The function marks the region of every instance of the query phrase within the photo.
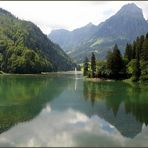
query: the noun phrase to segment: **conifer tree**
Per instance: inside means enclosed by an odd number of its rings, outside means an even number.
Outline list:
[[[113,52],[113,69],[112,70],[115,75],[118,76],[118,75],[122,68],[122,59],[120,51],[118,48],[117,44],[115,44]]]
[[[135,59],[136,57],[136,42],[134,41],[132,45],[132,59]]]
[[[141,55],[141,57],[144,61],[148,61],[148,39],[146,37],[143,43]]]
[[[95,55],[92,51],[91,62],[92,77],[94,78],[96,75],[96,60]]]
[[[132,48],[131,44],[129,44],[127,43],[125,51],[124,57],[127,58],[128,62],[132,59]]]
[[[140,51],[138,47],[139,47],[137,44],[136,51],[136,63],[135,67],[136,65],[135,70],[134,77],[134,81],[138,81],[140,77],[141,73],[140,64]]]
[[[119,73],[121,72],[123,63],[122,61],[122,57],[117,45],[115,44],[113,51],[114,52],[110,52],[108,53],[107,62],[107,66],[108,68],[111,72],[114,77],[117,78],[119,77]]]
[[[87,56],[84,61],[84,69],[83,74],[84,76],[88,76],[88,72],[89,64],[89,60]]]
[[[143,46],[141,54],[141,59],[140,63],[141,69],[141,75],[140,79],[146,81],[144,80],[148,80],[148,41],[147,34],[144,40],[143,45]]]
[[[139,39],[139,37],[137,37],[136,43],[136,47],[137,49],[136,50],[138,51],[139,57],[139,61],[140,59],[140,58],[142,51],[144,39],[144,36],[142,34]]]

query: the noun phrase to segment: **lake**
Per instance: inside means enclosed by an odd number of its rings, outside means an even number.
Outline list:
[[[50,75],[33,75],[28,76],[22,75],[23,76],[16,75],[0,76],[0,147],[9,146],[86,146],[148,146],[148,85],[144,84],[137,84],[121,82],[96,82],[84,81],[82,75],[78,75],[76,80],[74,75],[62,74],[54,74]]]

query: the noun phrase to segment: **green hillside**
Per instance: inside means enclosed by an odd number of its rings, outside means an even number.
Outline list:
[[[2,9],[0,9],[0,70],[10,73],[39,73],[43,71],[52,71],[69,70],[73,69],[75,65],[71,60],[57,44],[55,44],[48,39],[46,35],[44,35],[40,29],[35,25],[31,22],[21,20],[17,18],[10,13]]]

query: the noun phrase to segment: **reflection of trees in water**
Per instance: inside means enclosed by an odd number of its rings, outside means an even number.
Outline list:
[[[139,132],[140,134],[142,127],[142,123],[136,120],[135,116],[132,116],[132,114],[128,114],[125,109],[126,107],[125,101],[128,100],[129,100],[130,97],[133,97],[134,90],[135,88],[130,86],[129,84],[120,82],[106,82],[92,83],[91,81],[92,84],[97,85],[98,85],[96,90],[95,91],[95,92],[99,92],[98,94],[102,94],[99,96],[100,95],[97,96],[97,100],[95,100],[96,105],[94,105],[94,112],[100,117],[104,119],[111,124],[117,128],[123,136],[134,138]],[[91,88],[87,88],[87,90],[84,90],[85,95],[86,94],[89,92],[86,92],[88,89],[90,94],[92,89],[93,92],[93,88],[92,85],[89,85],[87,86]],[[96,102],[101,99],[103,99],[103,105],[96,103]],[[87,82],[85,85],[88,83],[90,83],[91,82]],[[103,93],[101,93],[102,91],[103,89]]]
[[[115,83],[109,82],[111,83],[101,82],[97,83],[85,81],[84,84],[84,94],[85,98],[90,100],[92,103],[93,105],[96,101],[103,100],[106,102],[106,107],[107,105],[108,109],[112,109],[112,110],[115,116],[117,114],[120,104],[123,100],[123,98],[120,94],[119,96],[121,97],[118,97],[114,96],[119,94],[118,91],[120,92],[119,89],[123,89],[121,87],[117,89],[116,90],[117,87]]]
[[[148,125],[148,109],[147,111],[148,105],[148,90],[147,92],[148,88],[147,85],[142,85],[140,86],[136,86],[130,87],[128,97],[129,98],[125,100],[125,109],[127,113],[131,113],[136,117],[137,121],[141,121],[139,122],[144,123],[147,125]]]
[[[128,115],[128,113],[132,113],[133,116],[135,116],[136,120],[142,123],[148,124],[148,109],[147,111],[148,105],[148,86],[135,84],[131,84],[119,82],[97,82],[99,83],[85,81],[84,84],[84,91],[83,89],[84,97],[87,99],[85,100],[89,100],[94,104],[95,102],[103,99],[104,100],[107,107],[113,111],[115,117],[117,115],[120,105],[123,101],[124,105],[125,111]]]
[[[0,102],[1,104],[5,104],[5,102],[7,106],[8,102],[10,104],[15,104],[24,103],[31,99],[33,99],[32,96],[38,96],[38,95],[43,88],[47,86],[47,81],[40,79],[34,78],[18,77],[10,76],[6,77],[1,77],[0,80],[0,97],[1,95]]]
[[[84,81],[83,86],[84,90],[83,88],[83,94],[85,99],[91,101],[92,103],[92,105],[94,105],[95,101],[103,100],[105,97],[111,94],[111,91],[109,89],[105,89],[104,85],[105,87],[105,85],[92,82]]]
[[[46,103],[57,96],[63,91],[67,84],[67,81],[63,81],[62,80],[58,78],[54,79],[46,77],[42,77],[20,76],[5,76],[0,78],[0,133],[8,129],[19,122],[27,121],[33,118],[37,115],[38,115],[41,110]],[[58,84],[62,84],[62,86],[60,85]],[[60,83],[61,80],[62,82]]]

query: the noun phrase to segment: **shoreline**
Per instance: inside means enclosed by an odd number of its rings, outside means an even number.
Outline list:
[[[14,75],[18,76],[16,75],[21,76],[42,76],[55,74],[59,75],[60,74],[68,74],[66,75],[70,74],[68,75],[74,75],[75,73],[75,71],[64,71],[52,72],[48,72],[34,73],[27,74],[27,73],[20,74],[18,73],[6,73],[1,71],[0,74],[0,76],[5,76]],[[78,72],[75,74],[80,75],[82,74],[82,71],[76,71]]]
[[[112,82],[116,80],[111,79],[98,78],[84,78],[85,81],[98,82],[106,81],[107,82]]]
[[[60,71],[56,72],[41,72],[42,75],[55,74],[75,74],[80,75],[84,73],[81,71],[76,71],[78,72],[72,71]]]
[[[134,82],[130,79],[116,80],[112,79],[98,78],[88,78],[84,77],[84,81],[94,82],[98,83],[96,82],[121,82],[126,83],[131,85],[139,83],[140,84],[146,84],[146,82]]]

